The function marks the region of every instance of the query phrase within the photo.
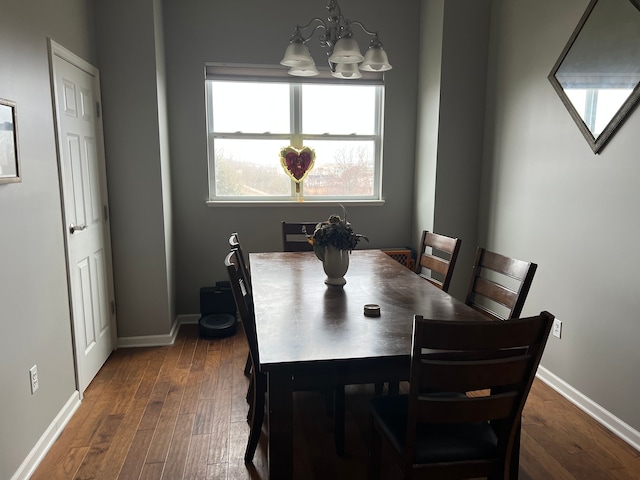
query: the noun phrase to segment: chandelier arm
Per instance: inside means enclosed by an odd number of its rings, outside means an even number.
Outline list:
[[[308,23],[303,26],[297,25],[296,29],[300,30],[300,31],[308,29],[315,22],[319,22],[319,24],[316,24],[310,34],[306,38],[301,35],[305,43],[312,38],[315,33],[319,28],[323,28],[326,32],[328,30],[328,26],[326,25],[325,21],[318,17],[313,17]]]
[[[327,31],[328,33],[328,29],[326,25],[320,24],[322,25],[316,25],[311,32],[308,37],[305,38],[303,35],[303,39],[304,43],[306,43],[313,38],[317,30],[322,29],[324,29],[326,33]],[[321,39],[321,45],[323,41],[321,37]],[[319,36],[322,37],[322,35]]]
[[[348,24],[349,26],[353,25],[357,25],[362,29],[364,33],[368,34],[368,35],[377,37],[378,36],[378,32],[373,32],[368,30],[361,22],[357,21],[349,21]]]

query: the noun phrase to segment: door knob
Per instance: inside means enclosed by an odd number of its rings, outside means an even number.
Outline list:
[[[85,225],[75,225],[72,223],[71,225],[70,223],[69,230],[71,234],[73,234],[77,231],[82,231],[86,229],[88,227]]]

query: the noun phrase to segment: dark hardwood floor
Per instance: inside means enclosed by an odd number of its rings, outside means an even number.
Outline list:
[[[78,479],[173,480],[266,479],[266,435],[262,437],[253,465],[245,466],[243,457],[248,431],[245,395],[248,383],[243,371],[248,349],[242,331],[232,338],[216,340],[199,339],[195,325],[183,325],[174,345],[165,347],[121,349],[114,352],[88,388],[81,406],[32,476],[32,480]],[[524,412],[520,472],[520,479],[640,479],[640,453],[617,438],[542,382],[536,381]],[[346,456],[338,457],[334,454],[332,420],[326,413],[324,397],[311,391],[296,394],[295,472],[298,479],[362,479],[366,477],[366,444],[368,433],[367,401],[373,394],[373,386],[348,386],[346,424]],[[387,465],[383,478],[398,478],[391,467]]]

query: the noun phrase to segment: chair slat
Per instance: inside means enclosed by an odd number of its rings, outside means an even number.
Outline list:
[[[530,345],[532,336],[540,331],[541,326],[547,321],[543,318],[539,317],[531,317],[527,319],[514,319],[508,322],[497,322],[493,321],[455,322],[444,320],[432,320],[428,330],[422,330],[414,333],[415,343],[425,349],[440,350],[451,350],[450,355],[461,355],[465,352],[456,352],[456,350],[475,351],[486,349],[508,349]]]
[[[483,268],[487,268],[520,281],[524,280],[530,267],[530,263],[520,260],[512,258],[493,252],[484,249],[482,263]]]
[[[423,360],[420,376],[417,380],[422,387],[434,388],[445,391],[463,392],[493,388],[499,386],[514,385],[521,380],[532,359],[529,355],[525,355],[507,359],[502,358],[480,361],[455,362]]]
[[[415,269],[416,273],[421,274],[423,269],[426,268],[440,275],[442,279],[428,275],[422,275],[424,278],[444,291],[448,291],[462,241],[457,238],[431,232],[423,230],[419,250],[419,254]],[[439,252],[444,255],[438,255]]]
[[[500,304],[508,307],[514,304],[517,298],[517,292],[497,283],[490,281],[484,278],[478,277],[476,280],[474,291],[474,296],[481,295],[494,301]]]
[[[510,416],[518,399],[517,392],[508,392],[486,397],[467,397],[461,398],[431,397],[419,398],[417,403],[416,422],[421,423],[431,423],[435,424],[448,423],[462,423],[487,421],[506,418]]]
[[[424,244],[431,246],[431,247],[444,252],[451,253],[455,250],[456,246],[459,242],[459,239],[452,237],[432,232],[426,232],[426,235],[422,234],[425,238]]]
[[[307,235],[312,235],[318,222],[289,222],[281,221],[282,231],[282,249],[286,252],[312,251],[313,249],[312,245],[307,240]],[[306,235],[304,232],[306,229]]]
[[[512,319],[520,316],[537,268],[535,263],[523,261],[498,254],[480,247],[477,249],[465,303],[495,319]]]
[[[450,266],[449,262],[439,257],[423,255],[420,260],[421,267],[435,271],[441,274],[446,274]]]

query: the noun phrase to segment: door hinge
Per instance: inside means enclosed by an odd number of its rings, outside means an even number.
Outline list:
[[[106,205],[103,206],[104,220],[105,222],[109,220],[109,217],[108,206]]]
[[[96,114],[97,118],[100,118],[101,116],[101,106],[100,102],[96,102]]]
[[[115,302],[112,300],[110,303],[111,314],[112,316],[116,314]]]

